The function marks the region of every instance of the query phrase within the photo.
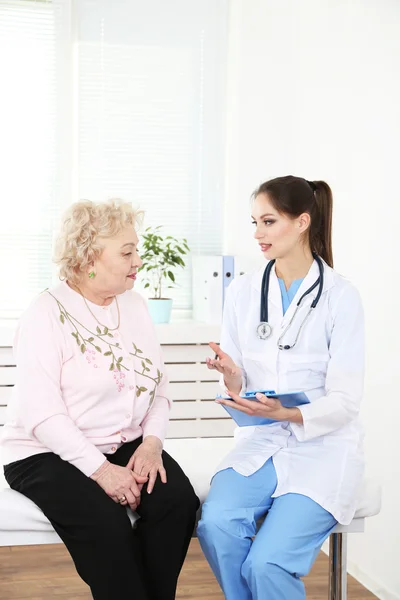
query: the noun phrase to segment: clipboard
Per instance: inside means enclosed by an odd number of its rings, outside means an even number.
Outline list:
[[[243,397],[244,398],[252,401],[259,402],[255,396],[256,393],[261,393],[269,397],[278,399],[284,407],[291,408],[301,406],[311,402],[304,392],[297,392],[277,393],[273,390],[260,390],[258,391],[247,391]],[[267,425],[279,422],[274,419],[263,417],[248,415],[234,408],[223,405],[221,405],[233,419],[239,427]],[[227,396],[217,395],[216,399],[220,398],[233,400]]]

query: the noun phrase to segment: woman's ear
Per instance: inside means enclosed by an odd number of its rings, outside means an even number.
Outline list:
[[[311,220],[310,215],[307,213],[303,213],[298,217],[297,218],[297,224],[300,233],[303,233],[308,230],[309,226],[310,228]]]
[[[94,264],[94,262],[90,262],[86,267],[86,271],[87,275],[90,279],[93,279],[94,278],[96,274]]]

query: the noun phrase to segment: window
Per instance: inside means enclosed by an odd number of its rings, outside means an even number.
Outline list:
[[[78,192],[80,198],[99,199],[117,195],[140,205],[146,212],[145,225],[163,225],[166,234],[187,237],[193,253],[222,253],[222,206],[224,94],[225,80],[224,58],[227,5],[219,0],[148,0],[113,1],[81,0],[78,5],[78,69],[79,73],[78,90],[79,121],[78,126]],[[191,276],[188,268],[178,276],[179,288],[173,291],[176,308],[189,308],[191,304]]]
[[[51,284],[53,269],[51,261],[53,235],[65,206],[59,181],[68,182],[75,192],[69,200],[83,199],[102,200],[112,196],[122,197],[146,211],[145,225],[162,225],[166,234],[186,237],[193,252],[205,254],[222,253],[222,226],[224,154],[224,109],[227,0],[129,0],[78,0],[72,22],[76,24],[75,39],[69,48],[73,69],[70,94],[75,100],[71,115],[60,110],[67,77],[63,81],[64,90],[58,84],[63,75],[58,64],[58,80],[55,71],[60,43],[57,19],[70,19],[67,9],[70,3],[63,1],[0,1],[0,56],[8,58],[0,62],[2,88],[8,91],[0,97],[1,132],[0,155],[2,171],[0,194],[3,215],[0,221],[0,317],[18,316],[33,296]],[[177,309],[191,309],[191,276],[190,267],[178,275],[179,288],[171,290]],[[74,161],[62,161],[60,147],[64,154],[74,154]],[[72,135],[60,138],[68,123]]]
[[[7,2],[0,1],[0,77],[2,92],[0,96],[0,201],[1,205],[0,226],[0,317],[17,317],[32,297],[46,287],[51,279],[52,268],[51,259],[52,233],[59,214],[55,196],[56,160],[56,91],[55,68],[55,29],[53,7],[50,2],[17,1]]]

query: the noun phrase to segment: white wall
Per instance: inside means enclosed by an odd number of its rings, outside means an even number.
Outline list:
[[[400,453],[398,448],[400,407],[400,327],[395,308],[399,303],[396,294],[400,272],[395,243],[395,233],[400,227],[399,193],[400,93],[400,3],[395,0],[231,0],[227,132],[227,169],[225,215],[225,252],[254,255],[259,251],[252,239],[248,197],[260,182],[275,176],[293,174],[312,179],[326,179],[334,190],[334,255],[337,269],[355,282],[363,297],[366,315],[368,359],[363,417],[366,429],[366,451],[369,474],[381,481],[383,488],[383,508],[380,516],[369,520],[366,534],[350,536],[349,558],[351,571],[380,598],[386,600],[400,598],[400,570],[398,563],[400,536]]]

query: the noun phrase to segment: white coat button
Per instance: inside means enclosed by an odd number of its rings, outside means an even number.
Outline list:
[[[111,449],[112,452],[115,452],[116,451],[116,447],[114,445]]]
[[[126,419],[131,419],[132,415],[128,413],[126,416]]]

